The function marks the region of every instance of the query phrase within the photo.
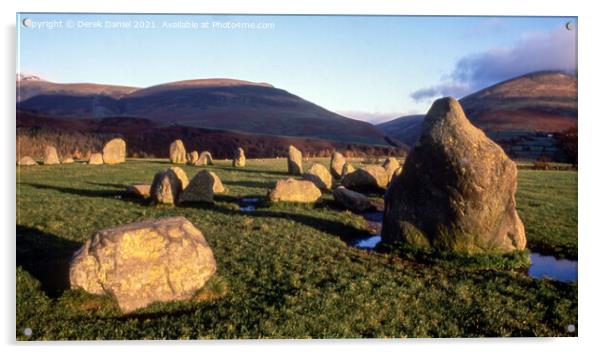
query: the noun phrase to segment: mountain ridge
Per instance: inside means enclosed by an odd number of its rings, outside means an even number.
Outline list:
[[[266,83],[260,83],[233,79],[213,78],[208,79],[184,80],[141,88],[105,85],[95,86],[84,86],[93,84],[51,84],[46,92],[41,89],[27,98],[18,100],[18,107],[58,117],[81,118],[101,118],[113,116],[142,117],[167,125],[177,124],[186,126],[282,136],[306,137],[378,145],[391,145],[390,140],[378,129],[369,123],[345,117],[295,95]],[[18,87],[18,92],[31,86],[36,87],[36,84],[24,83]]]

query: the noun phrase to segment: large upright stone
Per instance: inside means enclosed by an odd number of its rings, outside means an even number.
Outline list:
[[[355,171],[355,169],[353,165],[351,163],[347,162],[343,165],[341,177],[342,178],[346,175],[350,173]]]
[[[181,185],[181,188],[184,189],[188,186],[189,182],[189,180],[186,173],[182,168],[178,167],[170,167],[169,171],[170,170],[174,172],[179,180]]]
[[[288,158],[287,163],[288,169],[288,173],[292,175],[300,175],[303,173],[302,160],[302,153],[292,145],[290,145],[288,151]]]
[[[182,186],[182,182],[174,170],[170,169],[166,171],[161,171],[156,173],[152,183],[150,192],[153,202],[159,204],[175,204],[183,188]]]
[[[345,174],[341,182],[344,187],[358,191],[377,191],[386,189],[389,179],[385,170],[382,166],[372,165],[368,165]]]
[[[333,176],[338,179],[342,177],[343,175],[343,166],[344,166],[346,162],[345,158],[342,154],[338,152],[334,152],[331,157],[330,167],[330,171]]]
[[[298,180],[290,178],[285,180],[278,180],[273,188],[268,193],[268,200],[275,202],[285,202],[308,203],[313,203],[317,201],[321,198],[321,192],[312,181]]]
[[[57,151],[55,147],[53,146],[46,146],[44,152],[43,164],[45,165],[49,165],[60,164],[60,163]]]
[[[114,296],[123,312],[127,313],[154,303],[190,299],[211,277],[215,273],[217,266],[211,249],[200,230],[183,217],[171,217],[132,223],[101,230],[95,234],[75,253],[70,265],[69,277],[71,288],[80,288],[90,293],[99,295],[106,294]]]
[[[88,164],[93,165],[101,165],[104,163],[103,156],[101,153],[92,153],[90,156],[88,163]]]
[[[202,151],[197,160],[195,164],[197,166],[213,165],[213,161],[211,153],[207,151]]]
[[[384,162],[382,166],[384,168],[388,178],[388,182],[390,182],[394,176],[395,175],[395,171],[400,167],[400,165],[397,159],[393,157],[388,157]]]
[[[327,168],[321,164],[317,163],[313,163],[305,174],[303,178],[307,180],[312,181],[316,186],[322,190],[331,190],[333,182],[332,181],[332,176]]]
[[[193,151],[189,153],[187,153],[187,163],[190,165],[195,165],[199,157],[199,155],[197,151]]]
[[[233,162],[232,160],[233,167],[245,167],[246,163],[246,159],[244,151],[240,146],[235,152],[233,158]]]
[[[420,139],[408,156],[400,176],[394,179],[386,194],[382,236],[385,241],[399,241],[414,245],[443,250],[463,251],[471,253],[488,252],[505,252],[525,249],[526,239],[523,225],[516,211],[515,194],[517,186],[517,168],[500,147],[486,136],[481,130],[473,126],[466,117],[460,104],[454,98],[444,98],[435,101],[424,120]]]
[[[186,162],[186,151],[183,142],[179,139],[177,139],[170,144],[169,155],[170,153],[170,159],[171,163],[178,164],[185,164]]]
[[[104,163],[109,164],[116,164],[125,162],[126,154],[126,143],[122,138],[116,138],[109,141],[104,145],[102,155]]]
[[[203,170],[196,174],[192,179],[188,185],[182,192],[179,197],[179,202],[212,202],[215,194],[225,192],[225,189],[219,177],[214,172]]]

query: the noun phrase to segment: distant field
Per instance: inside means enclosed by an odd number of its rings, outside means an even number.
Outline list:
[[[202,204],[184,207],[156,207],[124,193],[125,184],[150,183],[156,171],[168,168],[170,164],[164,160],[129,160],[126,164],[111,166],[68,165],[23,167],[17,170],[17,234],[16,335],[19,340],[36,339],[309,338],[531,336],[573,336],[564,329],[570,324],[577,324],[577,284],[531,279],[525,272],[487,266],[463,266],[460,261],[449,264],[355,249],[344,240],[369,235],[369,227],[361,216],[339,209],[327,193],[322,203],[312,206],[260,204],[256,212],[242,213],[236,203],[243,197],[264,197],[274,181],[286,177],[286,159],[249,160],[246,169],[234,169],[224,160],[209,168],[220,176],[229,192],[218,197],[214,205]],[[67,273],[69,258],[96,230],[129,222],[174,215],[185,216],[203,232],[215,255],[219,270],[193,301],[156,305],[123,317],[111,299],[68,289]],[[543,253],[572,258],[577,256],[577,172],[519,170],[518,211],[527,228],[528,247]],[[191,178],[200,167],[182,166]],[[32,337],[24,337],[23,328],[32,328]]]

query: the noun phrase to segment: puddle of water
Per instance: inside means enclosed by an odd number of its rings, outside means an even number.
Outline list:
[[[578,277],[578,272],[577,261],[562,259],[558,259],[552,256],[545,256],[538,253],[530,253],[531,265],[528,273],[532,278],[540,279],[547,278],[565,282],[570,282],[577,281]]]
[[[256,210],[256,205],[259,201],[259,198],[254,198],[249,197],[245,198],[241,198],[238,204],[239,204],[239,210],[242,212],[251,212]]]
[[[367,238],[355,240],[352,244],[352,246],[357,248],[364,249],[374,249],[381,240],[381,236],[379,235],[374,235]]]

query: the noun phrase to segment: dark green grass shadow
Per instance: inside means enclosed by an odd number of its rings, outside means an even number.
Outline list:
[[[140,198],[126,191],[124,185],[118,184],[107,184],[107,186],[120,189],[105,190],[83,189],[48,185],[33,183],[28,183],[27,185],[38,189],[49,190],[54,190],[63,193],[86,197],[99,198],[116,199],[124,201],[137,203],[141,205],[148,205],[149,201]],[[90,184],[97,184],[95,183],[87,182]]]
[[[281,171],[261,170],[244,168],[232,167],[221,166],[211,165],[211,169],[215,170],[219,170],[239,173],[252,174],[268,175],[281,176],[285,176],[294,177],[287,172]]]
[[[63,292],[69,288],[69,265],[72,255],[81,247],[80,243],[63,238],[57,235],[45,232],[29,227],[21,225],[16,225],[16,263],[40,281],[43,291],[51,298],[57,298],[61,296]]]
[[[335,221],[299,213],[294,210],[288,211],[283,209],[289,208],[327,209],[333,201],[323,201],[313,206],[293,203],[277,203],[278,206],[284,208],[277,210],[270,210],[269,207],[275,205],[267,202],[264,196],[257,196],[259,199],[256,210],[249,212],[242,212],[234,208],[229,208],[228,204],[240,202],[240,198],[236,198],[222,195],[215,199],[220,203],[186,203],[178,207],[187,208],[206,209],[229,216],[234,216],[247,215],[251,217],[266,218],[275,218],[291,220],[315,229],[321,232],[337,237],[346,242],[356,239],[363,236],[369,236],[367,230],[357,225],[352,225],[339,221]]]

